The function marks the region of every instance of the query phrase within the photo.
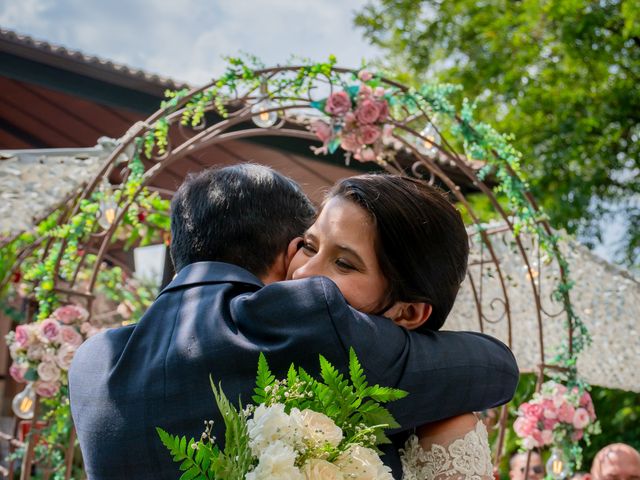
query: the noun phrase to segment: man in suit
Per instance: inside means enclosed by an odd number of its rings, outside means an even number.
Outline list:
[[[291,362],[317,373],[319,353],[343,370],[347,365],[349,347],[355,348],[369,381],[408,390],[409,397],[388,406],[404,429],[459,414],[492,407],[510,400],[518,381],[518,370],[510,350],[495,339],[476,333],[435,332],[424,335],[407,331],[385,318],[365,315],[349,307],[333,282],[323,276],[281,283],[298,243],[295,239],[311,224],[315,211],[295,182],[265,167],[247,164],[207,171],[186,180],[172,200],[172,234],[171,255],[178,273],[136,325],[113,329],[94,336],[82,345],[76,354],[69,373],[71,408],[88,475],[92,480],[122,478],[175,479],[178,475],[177,466],[159,440],[155,428],[160,427],[171,433],[199,438],[205,420],[214,419],[216,438],[224,439],[223,424],[210,390],[209,375],[220,384],[228,397],[250,401],[259,352],[264,352],[275,374],[284,375]],[[398,452],[392,450],[383,458],[399,472]]]

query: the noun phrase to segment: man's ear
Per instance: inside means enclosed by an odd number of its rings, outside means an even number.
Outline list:
[[[410,330],[416,329],[423,325],[428,319],[432,312],[432,305],[422,302],[413,302],[409,303],[405,302],[397,302],[385,315],[393,320],[398,325]]]
[[[303,237],[295,237],[289,244],[285,253],[284,259],[285,265],[284,263],[285,272],[288,272],[290,264],[297,252],[300,248],[301,244],[303,241]]]

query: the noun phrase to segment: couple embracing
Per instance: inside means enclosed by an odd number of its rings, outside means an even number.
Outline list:
[[[208,376],[221,384],[229,399],[251,399],[259,353],[264,352],[275,375],[282,377],[292,362],[313,374],[317,373],[319,353],[343,371],[348,366],[349,348],[353,347],[370,382],[407,390],[410,395],[387,406],[403,428],[391,435],[394,441],[382,457],[397,479],[402,477],[401,452],[405,478],[491,478],[487,435],[472,413],[508,402],[514,393],[519,373],[511,352],[501,342],[480,333],[439,331],[451,309],[467,268],[468,239],[461,217],[442,192],[418,180],[389,175],[363,175],[341,181],[330,190],[318,214],[295,182],[264,166],[245,164],[207,171],[188,177],[172,199],[171,228],[171,254],[177,274],[136,325],[106,331],[89,339],[76,353],[69,375],[71,408],[89,479],[177,479],[180,471],[158,438],[155,428],[199,438],[205,420],[214,419],[213,435],[224,439],[223,423],[213,399]]]

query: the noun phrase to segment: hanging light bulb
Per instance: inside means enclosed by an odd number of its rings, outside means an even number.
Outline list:
[[[272,127],[276,123],[278,119],[278,115],[276,111],[268,111],[276,107],[274,103],[266,99],[265,99],[252,106],[251,110],[252,114],[255,114],[252,117],[253,122],[258,126],[262,128],[267,128]]]
[[[547,474],[551,476],[555,480],[561,480],[569,476],[569,462],[565,461],[560,450],[554,448],[551,455],[548,460],[546,464],[546,470]]]
[[[15,396],[12,402],[12,410],[17,417],[24,420],[29,420],[33,418],[34,412],[36,395],[31,382],[28,382],[24,390]]]
[[[102,199],[100,200],[99,207],[98,224],[105,230],[109,229],[115,220],[118,212],[118,206],[111,191],[111,187],[106,179],[101,186],[100,189],[102,193]]]
[[[416,145],[419,152],[425,155],[434,156],[438,153],[438,144],[440,143],[441,139],[440,135],[432,123],[428,123],[420,133],[420,137],[416,137]]]

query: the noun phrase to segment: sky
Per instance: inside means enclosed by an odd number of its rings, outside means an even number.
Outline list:
[[[223,72],[225,63],[222,57],[246,52],[258,56],[266,66],[286,63],[293,55],[319,61],[326,60],[330,54],[336,55],[340,66],[359,67],[363,61],[372,60],[381,53],[364,40],[361,32],[353,27],[354,12],[366,5],[366,0],[0,0],[0,26],[35,38],[97,56],[195,85],[203,84]],[[615,221],[595,251],[610,260],[614,245],[624,230],[620,221]]]
[[[378,53],[352,25],[354,12],[366,4],[364,0],[94,0],[0,0],[0,26],[43,40],[179,80],[195,84],[204,83],[224,70],[224,62],[220,57],[245,52],[256,55],[268,66],[286,63],[292,55],[311,58],[316,61],[326,60],[330,54],[336,55],[341,66],[358,67],[364,59],[372,60]]]

